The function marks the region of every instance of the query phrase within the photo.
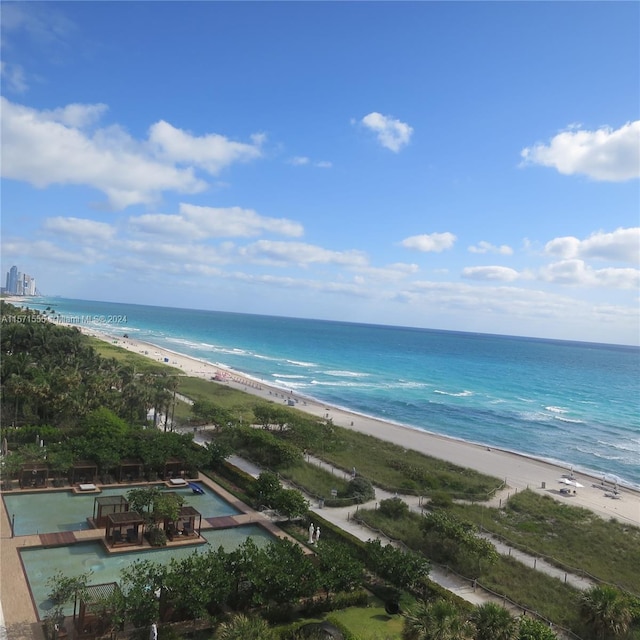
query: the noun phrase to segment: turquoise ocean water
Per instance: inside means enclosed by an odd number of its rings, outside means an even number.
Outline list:
[[[546,459],[599,475],[616,476],[626,484],[640,487],[640,349],[632,347],[372,325],[52,298],[29,300],[31,308],[53,307],[56,312],[83,325],[121,337],[124,333],[169,349],[241,371],[253,377],[327,403],[408,426]]]

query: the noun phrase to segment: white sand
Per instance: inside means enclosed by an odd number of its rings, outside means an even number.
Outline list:
[[[601,478],[574,471],[574,479],[585,487],[573,491],[573,487],[565,487],[571,490],[571,494],[560,494],[559,489],[566,486],[558,482],[563,476],[570,473],[569,469],[519,454],[479,445],[357,414],[313,400],[263,382],[252,379],[239,372],[218,366],[144,342],[132,339],[116,338],[92,331],[88,333],[118,346],[161,362],[182,370],[185,374],[210,379],[217,375],[226,375],[225,384],[275,402],[286,403],[293,398],[296,408],[322,418],[330,418],[335,425],[356,430],[422,453],[505,480],[509,488],[498,493],[489,503],[499,505],[515,492],[527,488],[570,504],[587,508],[605,518],[615,517],[619,520],[640,526],[640,492],[618,487],[618,498],[607,497],[613,487],[609,486],[605,492],[601,485]],[[357,469],[358,460],[352,462]]]

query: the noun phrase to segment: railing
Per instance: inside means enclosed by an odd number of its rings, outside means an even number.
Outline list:
[[[567,580],[567,574],[571,574],[577,577],[590,580],[596,584],[611,586],[628,595],[640,599],[639,595],[615,583],[611,583],[595,576],[584,569],[573,567],[552,556],[548,556],[521,543],[513,541],[502,535],[493,532],[479,525],[479,530],[515,549],[532,556],[534,560],[537,558],[543,560],[565,572],[565,584]]]
[[[452,573],[462,580],[468,583],[474,590],[479,587],[484,591],[490,594],[495,598],[502,600],[503,604],[509,603],[512,607],[516,607],[522,611],[522,615],[529,615],[549,625],[555,631],[572,640],[583,640],[582,638],[570,630],[556,624],[538,612],[526,606],[514,601],[504,594],[496,592],[474,579],[469,578],[457,572],[447,565],[443,565],[429,559],[431,564],[445,570],[449,573]],[[384,531],[376,528],[367,523],[359,517],[354,515],[352,519],[378,535],[382,535],[391,542],[404,550],[414,552],[403,541],[394,538]]]

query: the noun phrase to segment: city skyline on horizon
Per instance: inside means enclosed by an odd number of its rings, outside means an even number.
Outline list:
[[[36,286],[36,278],[26,273],[18,271],[17,265],[14,265],[6,272],[5,285],[2,289],[2,294],[26,297],[33,297],[41,295]]]

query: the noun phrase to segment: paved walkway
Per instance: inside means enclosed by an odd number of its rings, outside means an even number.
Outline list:
[[[432,566],[429,575],[433,581],[472,604],[477,605],[492,601],[505,605],[513,614],[518,615],[522,613],[521,609],[511,606],[478,587],[474,589],[473,584],[466,580],[438,567]],[[307,496],[311,503],[310,511],[316,514],[357,538],[363,541],[378,539],[387,544],[396,544],[391,539],[374,533],[371,529],[355,521],[352,516],[356,511],[356,507],[351,506],[347,507],[331,508],[320,507],[317,500]],[[230,456],[227,461],[254,477],[258,477],[262,470],[257,466],[237,456]],[[373,508],[379,500],[392,497],[395,495],[376,487],[376,499],[362,505],[363,508]],[[419,498],[415,497],[413,508],[420,508],[417,503]],[[337,474],[344,474],[342,470],[333,470]],[[282,485],[288,485],[284,481]],[[322,465],[327,466],[323,461]]]
[[[519,550],[501,541],[488,533],[482,533],[481,536],[491,542],[500,554],[512,557],[522,563],[581,590],[586,590],[597,584],[588,578],[567,572],[551,564],[543,559]],[[424,509],[423,497],[393,494],[375,486],[376,498],[362,508],[373,508],[382,500],[400,496],[413,512],[422,513]],[[308,456],[307,461],[326,469],[336,476],[350,478],[348,473],[314,457]],[[505,489],[489,501],[485,503],[488,507],[500,507],[514,491]],[[353,511],[353,507],[348,508]]]

